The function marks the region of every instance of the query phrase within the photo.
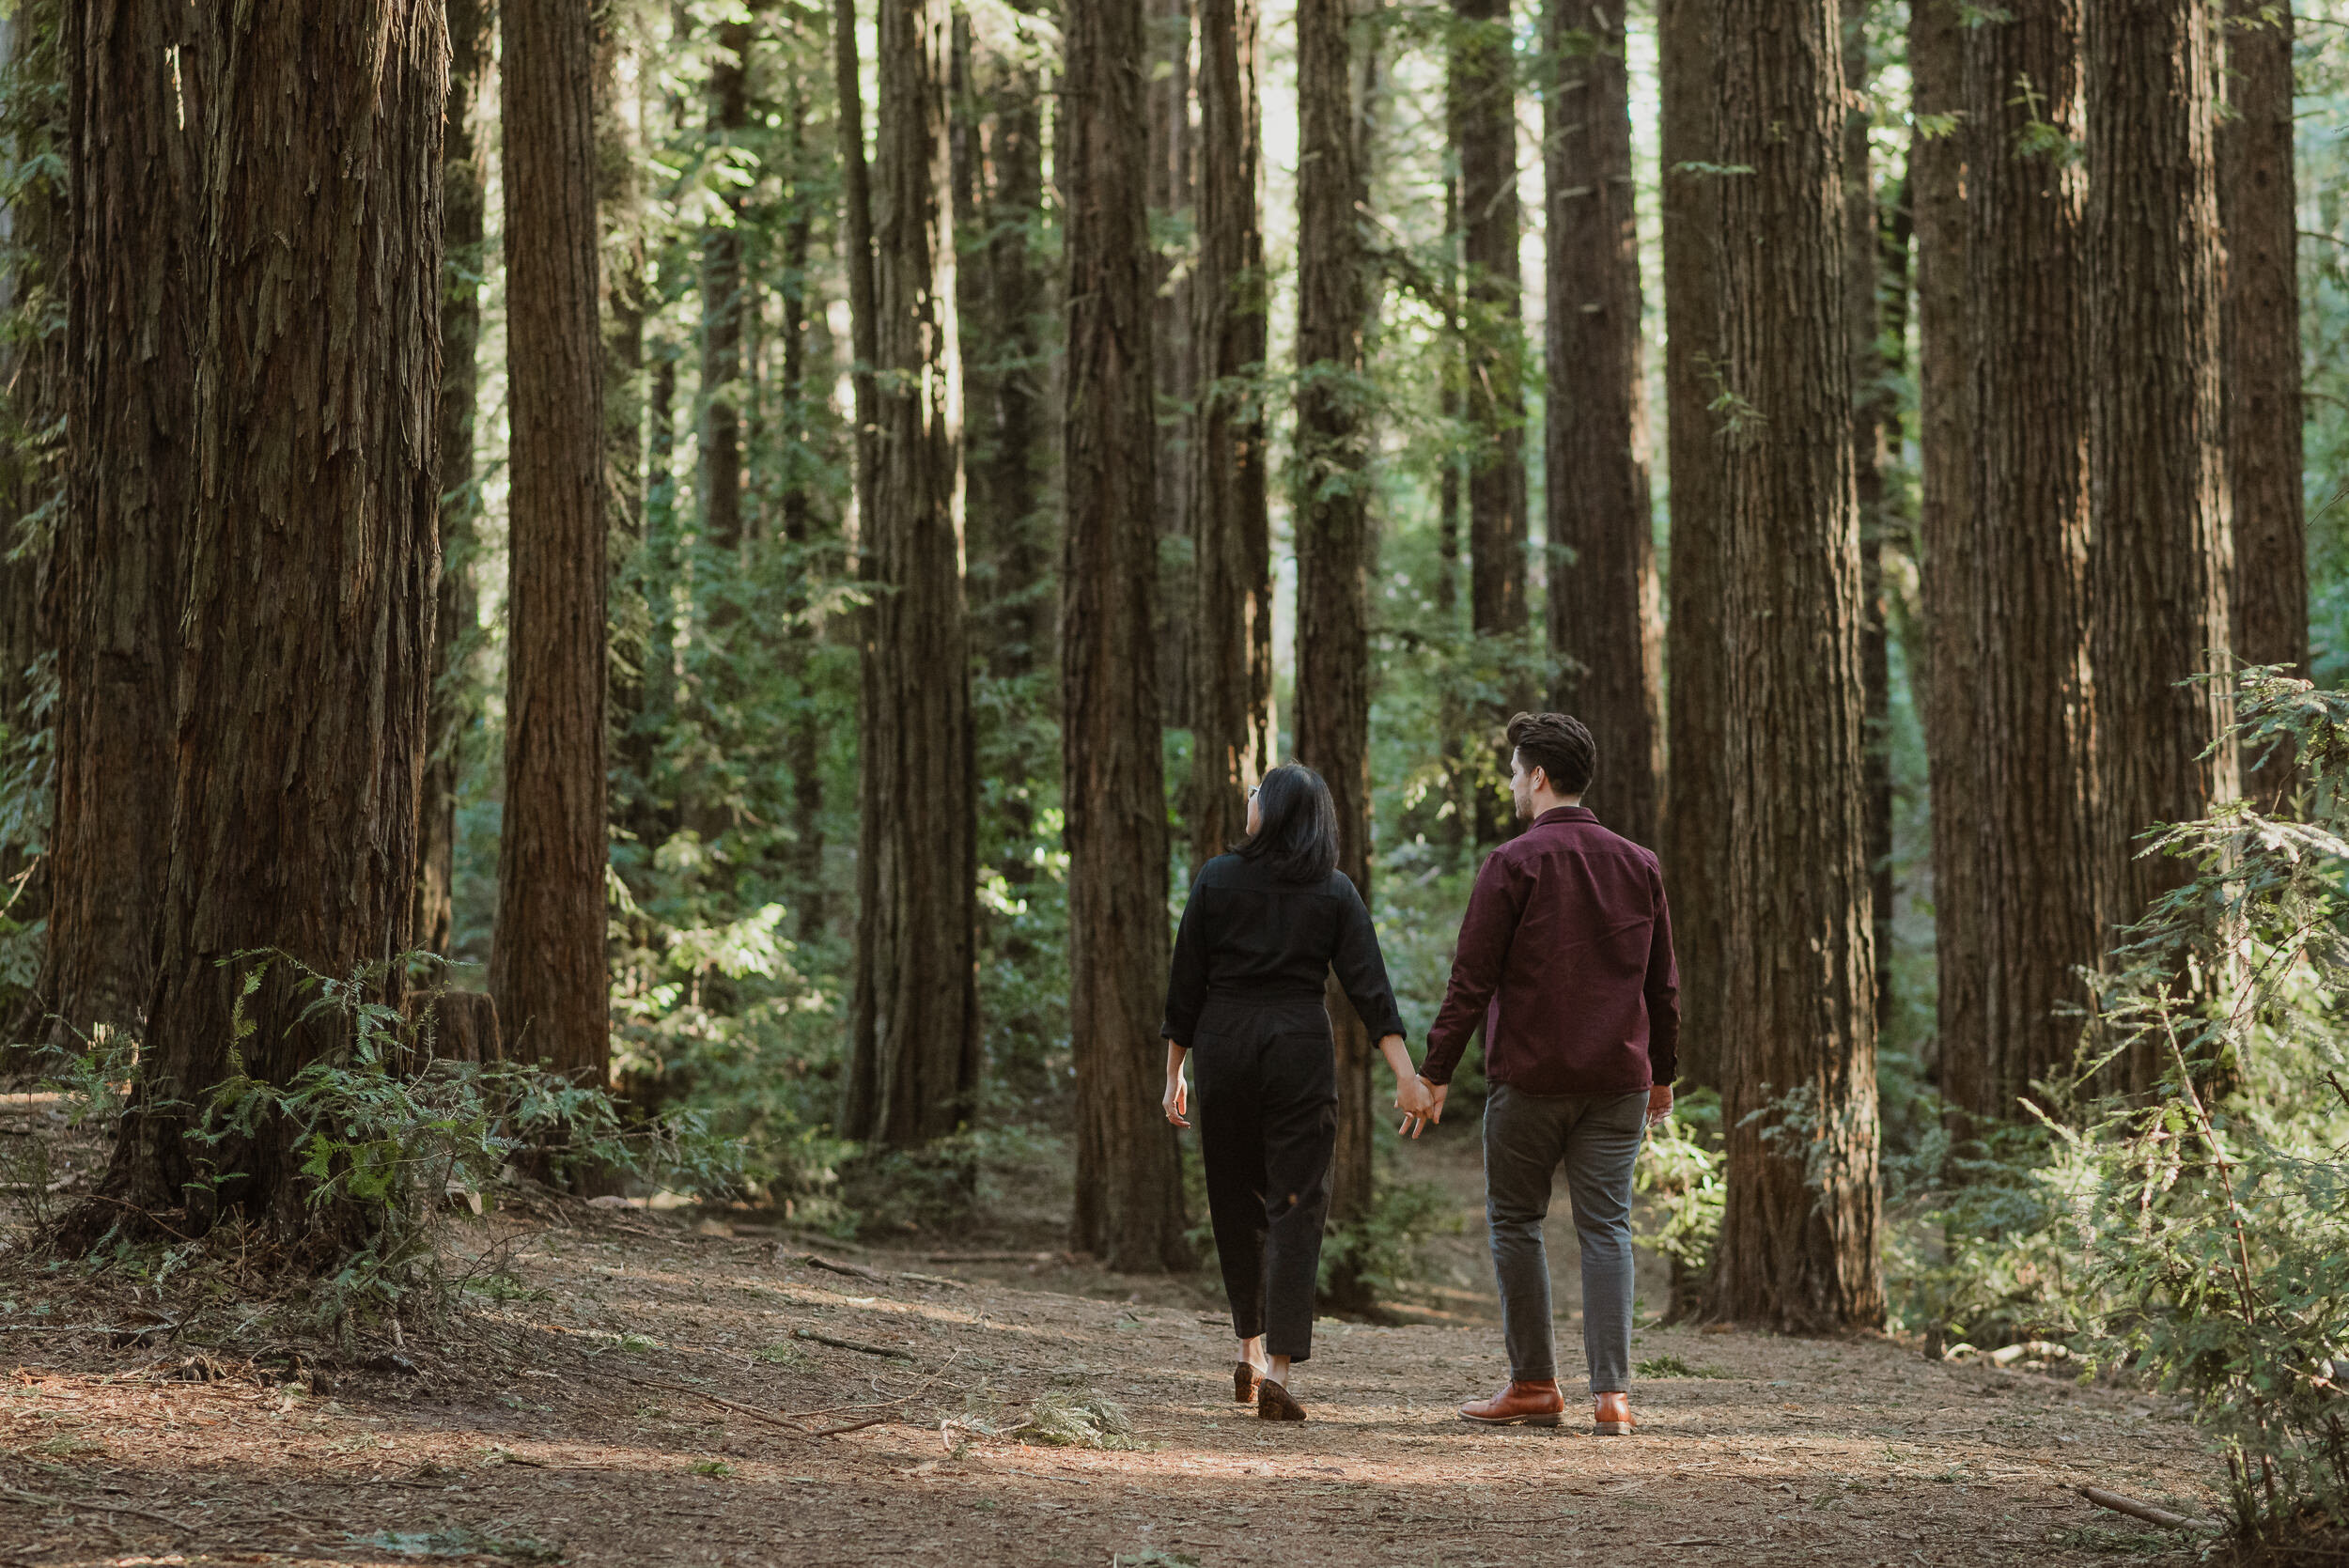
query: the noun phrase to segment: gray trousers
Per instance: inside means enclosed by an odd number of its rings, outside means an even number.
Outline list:
[[[1553,1174],[1563,1162],[1580,1250],[1585,1354],[1592,1393],[1627,1391],[1633,1293],[1633,1257],[1630,1213],[1635,1166],[1645,1130],[1648,1094],[1544,1096],[1496,1084],[1486,1104],[1484,1132],[1489,1237],[1513,1379],[1538,1382],[1556,1376],[1549,1276],[1543,1228],[1551,1199]]]

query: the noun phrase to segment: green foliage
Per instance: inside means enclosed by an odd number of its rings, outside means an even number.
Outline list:
[[[1635,1189],[1654,1196],[1664,1221],[1658,1227],[1639,1234],[1640,1243],[1671,1259],[1689,1275],[1699,1274],[1708,1265],[1721,1222],[1726,1190],[1719,1095],[1712,1090],[1699,1090],[1675,1099],[1672,1117],[1648,1131],[1635,1176]]]
[[[1459,1221],[1448,1214],[1442,1190],[1434,1183],[1399,1178],[1391,1169],[1377,1172],[1370,1212],[1360,1220],[1329,1225],[1320,1255],[1317,1288],[1326,1293],[1346,1269],[1375,1292],[1386,1293],[1427,1276],[1424,1245],[1435,1233],[1459,1231]]]
[[[1731,1374],[1713,1366],[1692,1366],[1675,1353],[1641,1360],[1634,1369],[1638,1376],[1643,1378],[1665,1379],[1722,1379],[1730,1377]]]

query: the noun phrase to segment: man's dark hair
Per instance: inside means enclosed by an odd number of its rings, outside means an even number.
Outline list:
[[[1564,713],[1517,713],[1509,721],[1505,734],[1529,771],[1537,766],[1545,771],[1551,790],[1563,796],[1578,796],[1587,791],[1595,770],[1595,746],[1591,733],[1581,722]]]
[[[1270,769],[1257,785],[1258,829],[1234,849],[1244,860],[1264,860],[1277,879],[1311,885],[1325,881],[1336,867],[1338,857],[1337,825],[1332,797],[1319,773],[1292,762]]]

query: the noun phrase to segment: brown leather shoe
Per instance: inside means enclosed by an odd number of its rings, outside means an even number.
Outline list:
[[[1555,1427],[1561,1423],[1564,1407],[1555,1378],[1536,1381],[1512,1381],[1500,1394],[1489,1400],[1468,1403],[1459,1408],[1460,1419],[1472,1424],[1494,1426],[1518,1424]]]
[[[1237,1403],[1248,1404],[1255,1402],[1257,1386],[1261,1381],[1261,1375],[1250,1362],[1242,1358],[1236,1362],[1234,1373],[1234,1398]]]
[[[1259,1383],[1256,1390],[1259,1417],[1263,1421],[1301,1422],[1307,1419],[1305,1409],[1283,1385],[1267,1379]]]
[[[1622,1392],[1604,1392],[1595,1396],[1594,1436],[1631,1436],[1635,1426],[1626,1393]]]

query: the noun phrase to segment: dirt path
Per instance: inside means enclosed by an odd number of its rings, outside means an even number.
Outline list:
[[[2092,1508],[2063,1488],[2085,1481],[2208,1514],[2217,1469],[2192,1434],[2142,1396],[2039,1374],[1930,1364],[1895,1345],[1646,1329],[1638,1336],[1640,1436],[1468,1430],[1452,1409],[1504,1374],[1475,1277],[1440,1282],[1442,1321],[1401,1327],[1325,1324],[1299,1389],[1314,1416],[1303,1427],[1268,1427],[1230,1400],[1228,1327],[1193,1282],[1109,1277],[1041,1261],[937,1262],[942,1245],[882,1253],[696,1229],[682,1217],[568,1207],[518,1239],[511,1284],[470,1306],[435,1343],[345,1352],[322,1393],[256,1384],[246,1364],[216,1355],[223,1381],[182,1381],[183,1347],[111,1347],[103,1334],[55,1331],[58,1320],[134,1324],[135,1300],[82,1293],[36,1317],[37,1272],[0,1261],[0,1563],[399,1562],[463,1557],[599,1564],[1389,1564],[1433,1568],[1588,1560],[1975,1564],[2189,1560],[2171,1537]],[[1130,1416],[1132,1448],[1056,1447],[1009,1435],[1024,1419],[1103,1397]],[[1440,1154],[1447,1190],[1468,1206],[1464,1141]],[[1579,1366],[1577,1325],[1560,1322],[1561,1356]]]

